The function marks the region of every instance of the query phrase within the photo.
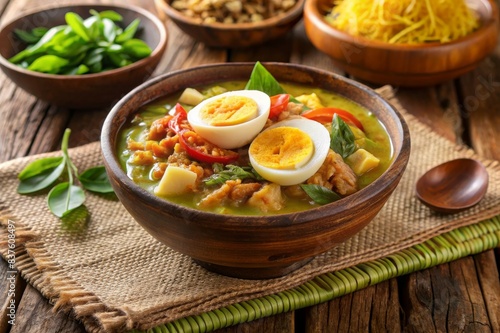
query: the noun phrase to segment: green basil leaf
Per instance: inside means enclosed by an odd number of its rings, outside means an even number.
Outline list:
[[[18,178],[20,180],[25,180],[27,179],[45,172],[45,171],[55,169],[59,165],[64,163],[63,157],[60,156],[56,157],[48,157],[39,159],[34,161],[29,164],[19,173]]]
[[[68,65],[69,61],[66,59],[53,55],[45,55],[36,59],[28,68],[30,70],[45,73],[56,74],[60,72],[62,68]]]
[[[252,167],[242,167],[234,165],[229,164],[225,166],[218,163],[214,163],[213,167],[214,174],[206,178],[202,181],[208,186],[223,185],[227,180],[231,180],[242,179],[240,180],[248,179],[263,180],[263,178],[259,175],[256,172]]]
[[[31,32],[33,36],[41,38],[42,37],[49,31],[49,29],[45,27],[34,27]]]
[[[57,26],[48,30],[47,32],[36,44],[29,47],[10,58],[9,61],[16,64],[19,63],[28,57],[40,52],[42,52],[46,48],[46,44],[53,40],[55,36],[59,35],[64,33],[65,26]]]
[[[146,57],[150,55],[152,51],[150,47],[143,41],[139,39],[131,39],[126,41],[122,44],[123,48],[123,51],[128,54],[137,59],[141,59]]]
[[[26,171],[17,188],[17,192],[21,194],[27,194],[34,193],[47,188],[55,182],[61,176],[65,169],[66,165],[64,159],[58,164],[54,164],[49,167],[49,165],[43,166],[43,171],[39,173],[33,173],[33,171]],[[29,173],[32,175],[28,177]]]
[[[341,199],[341,196],[334,192],[322,186],[311,184],[300,184],[301,187],[315,203],[322,205],[330,203]]]
[[[14,32],[14,33],[18,39],[19,38],[22,41],[29,44],[34,44],[40,40],[40,37],[36,36],[31,32],[19,29],[15,29]]]
[[[102,19],[106,18],[112,20],[110,21],[119,22],[123,20],[123,17],[118,13],[114,11],[110,10],[106,10],[98,13],[98,14]]]
[[[126,54],[120,53],[113,53],[107,52],[107,56],[116,67],[123,67],[128,65],[132,63],[132,62]]]
[[[85,200],[85,195],[83,189],[75,185],[71,185],[67,182],[56,185],[49,193],[48,198],[48,204],[49,208],[53,214],[59,217],[62,217],[66,215],[72,210],[82,205]]]
[[[256,62],[252,72],[249,80],[246,85],[245,90],[259,90],[266,93],[270,96],[286,93],[279,83],[270,73],[260,62]]]
[[[93,49],[88,52],[82,62],[88,66],[92,66],[96,63],[102,62],[103,58],[103,54],[105,50],[104,48],[97,48]]]
[[[78,66],[70,69],[64,72],[63,74],[68,75],[81,75],[89,72],[91,70],[86,65],[82,64]]]
[[[80,174],[78,178],[84,188],[90,191],[101,193],[110,193],[114,192],[106,172],[104,166],[99,166],[97,167],[90,168],[86,170],[81,174]]]
[[[133,38],[136,33],[137,30],[140,23],[140,19],[134,19],[123,31],[123,32],[116,37],[116,42],[119,43],[123,43]]]
[[[91,16],[83,21],[83,23],[87,30],[87,34],[88,34],[90,40],[95,42],[99,37],[101,33],[101,20],[97,13],[97,15],[95,15]]]
[[[113,21],[107,18],[103,18],[102,21],[103,26],[102,27],[102,33],[104,37],[108,42],[112,43],[115,41],[116,35],[116,26]]]
[[[65,14],[65,19],[67,24],[71,27],[73,31],[83,39],[86,41],[90,41],[90,37],[87,29],[85,25],[84,24],[83,19],[77,14],[73,12],[69,12]]]
[[[332,150],[333,150],[340,155],[345,159],[346,158],[356,151],[356,147],[355,138],[353,133],[349,126],[336,114],[335,114],[333,118],[331,130],[331,142],[330,146]]]

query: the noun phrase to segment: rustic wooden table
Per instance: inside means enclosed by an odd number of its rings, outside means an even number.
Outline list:
[[[316,306],[267,318],[221,330],[223,332],[468,332],[500,332],[500,285],[499,278],[500,248],[390,280]],[[431,87],[412,89],[396,88],[398,98],[407,110],[448,139],[470,145],[477,153],[487,158],[500,160],[500,47],[496,53],[482,63],[477,70],[454,81]],[[20,157],[59,149],[64,128],[72,128],[70,143],[72,147],[99,140],[100,128],[109,109],[82,111],[59,108],[37,99],[18,88],[0,72],[0,162]],[[306,37],[302,24],[281,40],[247,50],[232,50],[210,49],[186,36],[170,23],[166,23],[169,30],[169,48],[156,73],[157,74],[207,63],[253,61],[270,61],[300,63],[339,73],[328,57],[315,50]],[[7,302],[0,300],[0,333],[57,332],[84,332],[84,326],[62,313],[54,313],[48,301],[18,275],[15,284],[17,309],[15,326],[9,326]],[[1,24],[22,12],[42,5],[72,3],[67,0],[0,0]],[[8,269],[5,261],[0,259],[0,299],[6,300],[9,288],[7,278]],[[152,0],[127,1],[157,12]]]

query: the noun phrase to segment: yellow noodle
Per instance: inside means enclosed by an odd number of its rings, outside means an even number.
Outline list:
[[[479,19],[476,13],[467,6],[464,0],[338,0],[327,18],[335,28],[356,36],[361,36],[390,43],[404,43],[408,44],[432,42],[446,43],[467,35],[479,27]]]

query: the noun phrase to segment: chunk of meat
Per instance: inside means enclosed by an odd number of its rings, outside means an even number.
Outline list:
[[[255,192],[259,191],[262,186],[260,183],[241,183],[241,178],[236,180],[229,180],[217,190],[214,191],[201,200],[200,206],[205,207],[214,207],[230,200],[231,200],[231,205],[238,206],[243,203],[247,201]]]
[[[284,206],[284,199],[281,192],[281,186],[275,183],[271,183],[263,186],[259,191],[254,193],[250,199],[248,200],[248,204],[259,209],[264,212],[275,211],[281,210]]]
[[[340,155],[331,150],[330,150],[325,161],[319,170],[311,177],[307,181],[308,184],[313,184],[322,186],[334,191],[343,196],[351,194],[357,191],[357,177],[349,166],[345,163]]]

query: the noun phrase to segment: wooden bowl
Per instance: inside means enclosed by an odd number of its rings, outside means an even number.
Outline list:
[[[391,44],[354,36],[333,28],[324,18],[327,13],[333,6],[333,0],[308,0],[304,9],[304,21],[306,34],[316,48],[332,57],[335,64],[353,76],[374,83],[407,86],[423,86],[436,84],[453,79],[472,70],[495,49],[498,36],[498,9],[494,0],[471,0],[479,15],[482,23],[480,28],[467,36],[449,43],[407,44]]]
[[[158,64],[165,50],[167,43],[167,35],[164,23],[151,13],[141,8],[123,4],[107,5],[97,4],[90,4],[70,5],[45,9],[29,13],[15,19],[3,26],[0,31],[0,66],[7,76],[20,87],[29,93],[41,99],[63,107],[81,109],[96,108],[110,106],[128,92],[149,78]],[[72,11],[85,18],[89,16],[89,9],[94,9],[98,11],[113,10],[124,16],[122,24],[127,25],[136,18],[140,19],[140,32],[136,37],[145,41],[153,51],[150,56],[125,67],[94,74],[74,75],[60,75],[40,73],[24,69],[6,60],[27,47],[13,36],[13,31],[17,29],[28,30],[42,25],[49,28],[58,25],[65,24],[64,17],[67,12]]]
[[[320,87],[340,94],[371,110],[380,120],[388,131],[394,147],[394,159],[388,170],[370,185],[347,197],[336,202],[302,212],[268,216],[238,216],[209,213],[180,206],[155,196],[134,183],[121,168],[117,154],[117,143],[120,130],[143,105],[161,97],[181,91],[185,88],[231,80],[248,80],[254,63],[229,63],[210,65],[173,72],[152,79],[129,93],[112,108],[103,126],[101,140],[104,162],[114,190],[124,206],[141,226],[157,239],[173,249],[191,257],[204,267],[221,274],[243,278],[268,278],[282,276],[305,264],[315,256],[332,248],[345,241],[358,232],[373,219],[392,193],[399,181],[407,164],[410,152],[410,138],[407,126],[400,114],[388,103],[372,90],[363,85],[332,73],[299,65],[276,63],[264,63],[265,67],[281,82],[292,82]]]
[[[170,6],[171,0],[154,0],[158,10],[171,20],[183,31],[195,39],[211,47],[226,48],[243,48],[263,43],[270,40],[278,38],[286,34],[302,18],[303,8],[305,0],[298,0],[294,7],[282,14],[256,23],[239,23],[235,24],[215,23],[208,24],[199,22],[181,13]]]

